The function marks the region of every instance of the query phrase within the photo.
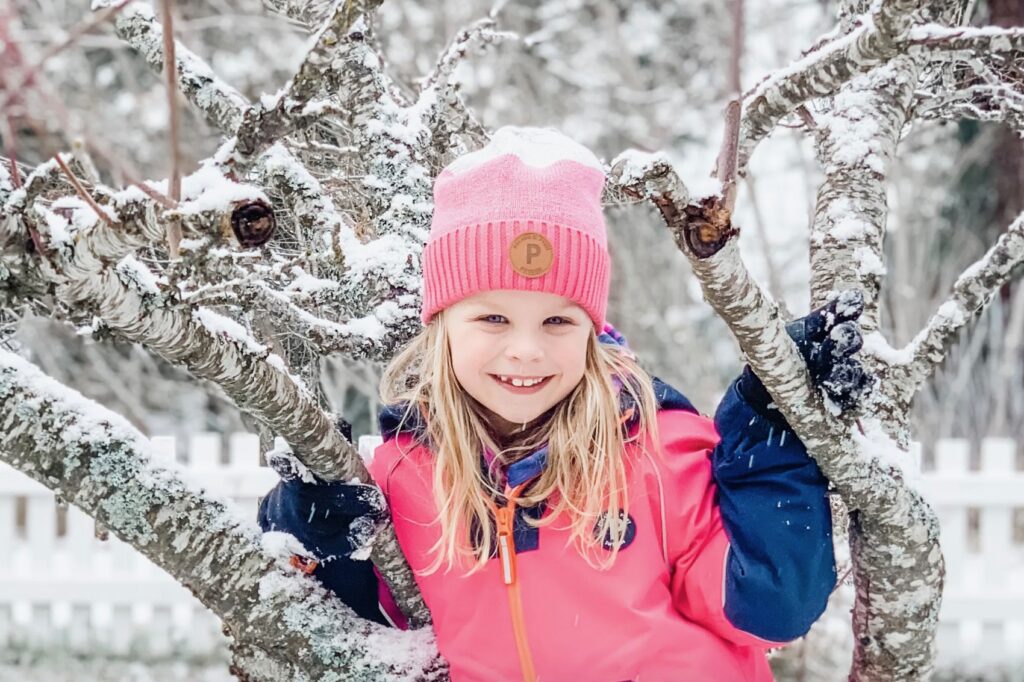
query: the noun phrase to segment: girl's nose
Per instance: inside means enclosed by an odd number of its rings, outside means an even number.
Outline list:
[[[505,351],[505,355],[507,359],[524,363],[533,362],[543,359],[544,355],[544,350],[541,344],[532,338],[520,337],[510,341]]]

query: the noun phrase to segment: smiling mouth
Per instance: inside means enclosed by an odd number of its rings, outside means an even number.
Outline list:
[[[514,393],[533,393],[546,386],[549,382],[553,375],[544,378],[540,381],[531,385],[525,385],[516,386],[510,381],[505,381],[501,379],[501,375],[496,375],[490,374],[492,379],[506,389]]]

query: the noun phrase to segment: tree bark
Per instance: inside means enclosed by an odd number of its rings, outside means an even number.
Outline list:
[[[0,457],[84,511],[182,583],[223,621],[226,632],[235,640],[236,664],[251,680],[273,682],[281,680],[440,680],[448,678],[429,629],[398,631],[360,618],[314,579],[288,566],[287,555],[273,550],[250,519],[240,518],[232,504],[209,495],[170,460],[159,460],[144,437],[122,419],[43,375],[38,369],[8,351],[0,350]]]

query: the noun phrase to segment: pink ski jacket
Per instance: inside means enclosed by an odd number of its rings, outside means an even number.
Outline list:
[[[777,644],[736,628],[725,615],[726,560],[730,544],[719,513],[709,454],[720,439],[711,420],[687,410],[671,409],[658,412],[663,457],[643,455],[635,440],[628,451],[633,473],[629,482],[630,531],[612,569],[593,569],[568,542],[569,533],[560,522],[533,531],[533,542],[499,509],[497,526],[504,549],[482,571],[466,577],[442,570],[416,579],[433,617],[439,649],[449,662],[455,682],[487,682],[524,679],[545,682],[651,682],[672,680],[771,681],[765,650]],[[388,500],[398,540],[415,573],[429,564],[429,549],[439,537],[431,486],[432,453],[405,431],[376,448],[370,471]],[[511,469],[504,508],[535,476],[518,480]]]
[[[784,421],[754,410],[734,381],[716,411],[714,421],[700,415],[683,395],[654,376],[662,444],[659,453],[646,455],[635,440],[628,449],[630,506],[625,541],[611,570],[593,569],[567,541],[566,522],[533,529],[525,520],[551,513],[545,502],[528,508],[516,503],[518,495],[544,470],[548,454],[545,446],[503,469],[506,492],[492,503],[493,519],[499,535],[498,549],[483,571],[464,577],[457,571],[416,577],[433,618],[438,644],[456,682],[495,681],[559,682],[770,681],[766,649],[804,635],[824,609],[836,579],[827,483],[805,447]],[[371,562],[352,558],[348,528],[353,519],[370,512],[361,487],[288,476],[262,499],[258,518],[262,529],[290,532],[318,557],[311,573],[363,617],[403,627],[404,620]],[[414,571],[429,566],[428,551],[438,537],[431,487],[433,457],[422,420],[403,421],[403,405],[382,407],[377,419],[385,442],[376,449],[370,470],[387,499],[398,540]],[[620,402],[626,433],[637,435],[636,416],[623,392]]]

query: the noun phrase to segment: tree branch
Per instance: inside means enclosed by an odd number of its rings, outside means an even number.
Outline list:
[[[741,128],[741,141],[738,156],[740,173],[745,169],[757,144],[771,133],[783,117],[793,112],[806,101],[831,95],[857,74],[867,72],[893,58],[907,47],[901,36],[912,26],[912,13],[926,5],[922,0],[882,0],[873,13],[862,16],[850,32],[824,43],[789,66],[774,72],[745,96],[746,102]]]
[[[214,381],[243,409],[267,424],[287,441],[305,465],[326,480],[372,480],[355,448],[335,429],[332,418],[321,409],[315,397],[294,381],[279,360],[235,323],[206,309],[186,310],[170,307],[148,273],[123,260],[140,247],[159,241],[164,231],[154,218],[150,201],[123,199],[114,204],[117,222],[112,225],[96,220],[88,206],[59,208],[32,206],[22,219],[37,229],[51,248],[38,263],[39,275],[71,311],[101,319],[109,329],[129,341],[140,343],[170,362],[184,366],[196,376]],[[414,625],[429,623],[429,613],[418,594],[414,580],[398,549],[392,527],[387,527],[374,547],[375,559]]]
[[[924,55],[930,58],[947,59],[951,53],[963,52],[980,57],[1024,51],[1024,27],[1014,28],[1005,28],[994,26],[976,27],[952,27],[940,24],[923,24],[912,27],[906,35],[907,53],[913,55]]]
[[[381,4],[382,0],[343,0],[324,24],[295,75],[271,106],[258,105],[247,110],[238,128],[236,148],[237,159],[242,162],[260,153],[293,129],[296,117],[306,118],[306,105],[326,86],[330,87],[338,59],[337,52],[347,50],[351,44],[363,42],[363,34],[356,24],[364,25],[361,18]]]
[[[863,539],[854,552],[855,569],[864,577],[858,582],[858,600],[854,618],[855,637],[859,644],[851,680],[915,679],[928,673],[932,664],[935,627],[941,595],[944,566],[938,543],[938,520],[920,494],[904,485],[901,473],[881,451],[897,449],[879,429],[872,429],[872,440],[865,442],[848,422],[831,415],[812,385],[804,362],[787,333],[774,301],[750,275],[739,256],[737,245],[726,230],[725,242],[706,255],[693,235],[701,233],[700,223],[723,225],[717,196],[691,202],[688,191],[664,158],[626,151],[613,162],[612,180],[634,195],[649,198],[660,211],[680,250],[688,257],[707,301],[731,329],[753,370],[768,389],[781,412],[853,513],[858,532],[850,534]],[[899,598],[913,593],[913,601]]]
[[[956,281],[950,295],[939,307],[927,324],[898,355],[907,360],[906,364],[896,366],[891,370],[893,381],[903,384],[905,391],[911,394],[917,392],[945,359],[949,349],[959,333],[991,300],[1001,287],[1017,275],[1024,264],[1024,214],[1018,216],[987,253],[965,270]]]
[[[242,114],[248,107],[248,102],[244,96],[218,77],[206,63],[180,43],[175,40],[175,53],[178,69],[178,83],[182,93],[189,102],[198,109],[213,126],[227,134],[234,134],[242,120]],[[139,2],[134,2],[118,15],[115,25],[117,35],[143,56],[149,66],[159,75],[163,70],[163,30],[149,5]]]
[[[447,678],[429,630],[403,632],[360,618],[314,580],[287,566],[290,553],[305,551],[294,542],[279,549],[248,520],[240,518],[233,506],[206,493],[170,460],[160,460],[140,433],[124,420],[41,373],[34,365],[0,348],[0,458],[50,488],[94,518],[177,579],[220,618],[243,656],[259,655],[259,665],[248,669],[256,680],[304,679],[318,680],[341,674],[352,680],[439,680]],[[379,655],[384,646],[389,655]]]

